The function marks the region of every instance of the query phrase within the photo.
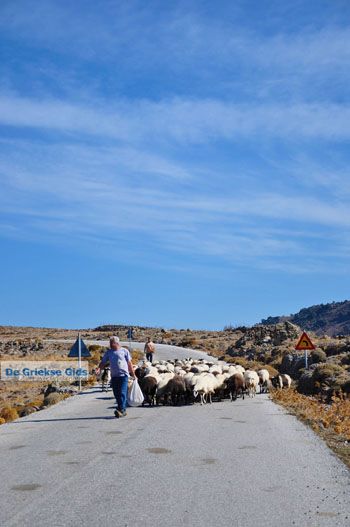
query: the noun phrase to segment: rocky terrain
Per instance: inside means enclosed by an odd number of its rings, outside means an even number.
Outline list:
[[[327,335],[331,336],[342,335],[350,335],[350,301],[346,300],[342,302],[334,302],[326,304],[321,304],[301,309],[298,313],[287,316],[268,317],[262,320],[262,324],[270,325],[285,321],[289,321],[300,326],[305,330],[309,330],[314,332],[318,335]]]

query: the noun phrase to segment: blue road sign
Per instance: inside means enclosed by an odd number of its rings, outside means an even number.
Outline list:
[[[73,358],[78,358],[79,356],[79,338],[77,338],[76,342],[75,342],[70,351],[68,355],[68,357]],[[81,356],[82,358],[91,357],[91,355],[87,347],[83,341],[84,340],[80,339],[81,351]]]

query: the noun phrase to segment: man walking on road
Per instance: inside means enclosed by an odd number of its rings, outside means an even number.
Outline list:
[[[114,336],[110,338],[110,349],[106,351],[95,373],[99,373],[100,368],[103,367],[108,363],[110,364],[112,389],[117,402],[117,408],[115,411],[115,416],[119,418],[120,417],[126,416],[126,409],[128,389],[128,385],[129,373],[135,380],[135,375],[129,351],[121,346],[120,342],[118,337]]]
[[[153,355],[155,351],[155,346],[150,337],[148,337],[144,348],[144,352],[146,355],[146,360],[150,362],[154,361],[153,360]]]

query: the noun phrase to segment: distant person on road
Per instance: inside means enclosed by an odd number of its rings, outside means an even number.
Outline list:
[[[146,360],[152,363],[153,359],[153,355],[155,351],[155,346],[150,337],[148,337],[144,348],[144,352],[146,355]]]
[[[128,389],[128,383],[129,375],[135,379],[135,375],[129,351],[121,346],[119,338],[113,335],[110,339],[110,348],[105,353],[95,373],[99,373],[100,369],[109,363],[111,372],[111,383],[114,395],[117,403],[117,407],[114,413],[117,418],[126,416],[126,409]]]
[[[127,337],[129,340],[133,340],[134,338],[134,331],[133,327],[129,327],[128,331],[127,332]]]

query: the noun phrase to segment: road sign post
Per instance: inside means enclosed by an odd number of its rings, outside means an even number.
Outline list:
[[[83,341],[80,336],[80,333],[78,333],[78,337],[76,341],[72,347],[68,355],[69,358],[78,358],[78,368],[81,369],[81,361],[82,357],[86,358],[91,356],[91,355],[87,347]],[[81,374],[79,377],[79,390],[81,390]]]
[[[133,328],[131,327],[128,329],[127,336],[129,340],[129,350],[131,354],[131,342],[133,338]]]
[[[314,351],[315,347],[310,338],[307,334],[306,332],[303,332],[297,343],[295,347],[295,350],[300,351],[304,351],[305,353],[305,369],[308,369],[308,351],[313,349]]]

